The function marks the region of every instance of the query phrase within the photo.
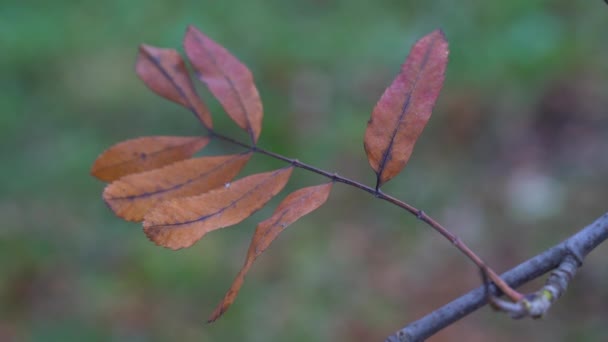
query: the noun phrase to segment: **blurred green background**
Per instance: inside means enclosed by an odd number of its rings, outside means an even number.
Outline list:
[[[232,309],[213,326],[204,323],[239,269],[255,224],[269,215],[273,205],[239,225],[210,234],[192,248],[176,252],[157,247],[144,238],[139,224],[122,222],[101,202],[102,183],[89,176],[91,163],[104,149],[122,140],[144,135],[196,135],[203,132],[188,111],[149,92],[132,71],[138,43],[179,48],[187,25],[192,23],[230,50],[252,69],[265,105],[265,120],[260,142],[263,147],[370,184],[375,180],[362,147],[363,132],[372,107],[395,75],[414,41],[439,26],[446,32],[451,50],[446,83],[432,117],[405,171],[383,190],[421,208],[451,229],[500,272],[506,270],[572,234],[608,210],[608,39],[608,6],[602,1],[349,1],[8,1],[0,5],[0,156],[0,341],[378,341],[407,323],[479,284],[477,270],[445,240],[409,215],[352,188],[337,184],[326,206],[290,227],[256,263]],[[484,308],[434,337],[431,341],[608,341],[608,287],[607,246],[600,246],[589,258],[568,292],[544,320],[515,321]],[[213,99],[201,88],[221,132],[242,136]],[[292,189],[325,180],[298,170],[288,185]],[[249,170],[274,168],[281,164],[260,155]],[[206,153],[220,153],[228,147],[214,143]]]

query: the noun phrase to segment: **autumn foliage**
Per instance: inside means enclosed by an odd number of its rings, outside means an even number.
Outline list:
[[[192,246],[207,233],[239,223],[263,207],[282,190],[289,180],[294,167],[302,167],[302,163],[279,156],[281,160],[292,161],[288,167],[235,179],[254,153],[262,151],[257,145],[262,127],[262,104],[250,70],[224,48],[193,27],[189,27],[184,40],[184,49],[196,76],[220,102],[228,116],[250,136],[251,144],[237,142],[214,131],[210,112],[197,94],[185,62],[176,50],[141,45],[137,59],[135,72],[153,92],[190,110],[206,129],[207,137],[156,136],[128,140],[114,145],[98,157],[91,170],[92,175],[108,183],[103,193],[103,199],[116,215],[128,221],[143,221],[144,234],[155,244],[175,250]],[[375,191],[405,168],[415,143],[428,121],[444,80],[448,54],[447,42],[442,32],[437,30],[419,40],[414,46],[393,83],[388,87],[373,110],[365,132],[364,145],[370,165],[376,174]],[[257,225],[243,266],[226,295],[211,315],[209,322],[218,319],[233,303],[253,262],[287,226],[323,205],[328,198],[334,182],[345,180],[323,171],[310,169],[331,179],[329,183],[302,188],[286,196],[270,217]],[[192,157],[212,139],[221,138],[247,148],[242,153],[233,155]]]
[[[371,166],[377,174],[377,188],[398,174],[405,166],[412,152],[415,143],[429,119],[434,105],[443,84],[448,55],[447,41],[441,31],[435,31],[417,42],[393,83],[387,88],[379,101],[374,108],[365,133],[364,146]]]

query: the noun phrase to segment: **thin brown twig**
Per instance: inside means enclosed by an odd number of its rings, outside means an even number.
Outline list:
[[[354,180],[339,175],[335,173],[331,173],[310,165],[261,148],[244,143],[211,130],[210,137],[216,137],[222,140],[248,149],[254,152],[272,157],[290,164],[296,167],[321,175],[334,181],[349,185],[374,195],[378,199],[383,200],[403,209],[415,216],[420,220],[428,225],[447,239],[479,268],[486,271],[491,280],[495,283],[496,287],[506,295],[511,300],[515,302],[522,300],[524,296],[510,286],[495,272],[474,252],[458,237],[452,233],[423,211],[411,205],[385,193],[378,189],[366,185]]]

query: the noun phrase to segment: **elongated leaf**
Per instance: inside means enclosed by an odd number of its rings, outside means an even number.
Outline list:
[[[203,102],[198,96],[193,85],[184,62],[180,55],[176,50],[159,48],[141,44],[136,64],[136,72],[148,87],[156,93],[191,110],[207,128],[212,129],[212,121],[211,116],[207,108]]]
[[[234,301],[243,283],[246,274],[249,270],[257,257],[268,248],[270,244],[285,228],[296,221],[303,216],[313,211],[323,205],[326,201],[330,193],[333,183],[328,183],[321,185],[308,187],[296,191],[287,196],[280,204],[270,218],[258,224],[249,247],[244,265],[234,280],[228,292],[209,318],[209,322],[215,321],[224,313],[225,313]]]
[[[429,119],[433,108],[444,81],[444,76],[448,58],[448,44],[441,30],[436,30],[421,39],[414,45],[399,74],[393,82],[386,90],[372,112],[365,134],[364,146],[371,166],[377,175],[377,188],[395,176],[403,169],[410,157],[415,143]]]
[[[285,186],[293,169],[289,167],[269,172],[252,175],[241,179],[216,190],[197,196],[168,200],[155,207],[145,215],[144,230],[149,239],[159,245],[173,249],[189,247],[210,231],[236,224],[247,218],[262,207]]]
[[[108,185],[104,190],[103,198],[116,215],[128,221],[142,221],[150,208],[167,199],[191,196],[200,194],[216,188],[233,179],[247,163],[250,154],[235,155],[197,158],[178,162],[162,168],[150,171],[127,176]]]
[[[190,25],[184,38],[184,49],[190,61],[197,72],[198,78],[205,83],[210,90],[223,106],[226,112],[238,125],[249,133],[252,141],[256,143],[261,131],[263,114],[261,101],[250,70],[224,48]]]
[[[151,136],[127,140],[114,145],[105,151],[97,158],[92,167],[91,174],[101,180],[109,182],[120,178],[126,175],[153,169],[167,165],[171,163],[189,158],[199,150],[206,146],[210,139],[206,137]]]

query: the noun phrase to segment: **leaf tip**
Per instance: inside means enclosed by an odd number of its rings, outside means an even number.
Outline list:
[[[188,26],[187,24],[186,32],[189,33],[195,31],[199,31],[193,24],[189,24]]]
[[[188,43],[186,42],[190,39],[196,39],[196,37],[201,38],[207,38],[207,36],[200,30],[195,26],[191,24],[187,26],[186,32],[184,36],[184,41],[186,46]]]
[[[185,248],[189,247],[194,243],[186,244],[172,241],[165,236],[161,235],[151,229],[157,226],[147,225],[145,219],[142,225],[144,233],[149,241],[153,242],[155,245],[175,251]]]
[[[429,35],[434,36],[441,41],[441,43],[445,44],[445,53],[448,54],[449,54],[449,50],[448,43],[444,30],[442,28],[438,28],[432,32],[431,33],[431,34]]]
[[[116,188],[116,184],[119,184],[120,180],[117,182],[113,182],[107,185],[102,193],[102,198],[107,207],[118,217],[126,221],[131,222],[140,222],[144,219],[142,213],[132,210],[128,207],[122,206],[116,201],[117,199],[113,196],[113,192]]]
[[[90,171],[90,175],[95,178],[99,179],[99,180],[103,181],[105,180],[101,177],[103,176],[99,174],[99,164],[98,159],[96,159],[91,167]]]
[[[207,323],[210,324],[215,322],[224,314],[225,310],[223,310],[223,306],[220,306],[211,314],[207,320]]]
[[[157,213],[161,207],[172,200],[167,200],[146,213],[142,225],[143,231],[147,238],[156,245],[162,247],[170,249],[175,251],[184,248],[189,247],[189,245],[180,242],[164,233],[163,228],[164,228],[162,220],[164,218],[163,213]]]
[[[141,44],[140,44],[138,48],[138,52],[144,54],[149,58],[154,58],[154,54],[160,51],[161,49],[157,47],[143,43]]]
[[[432,32],[435,34],[438,34],[440,36],[444,39],[446,38],[444,30],[442,28],[438,28]]]

